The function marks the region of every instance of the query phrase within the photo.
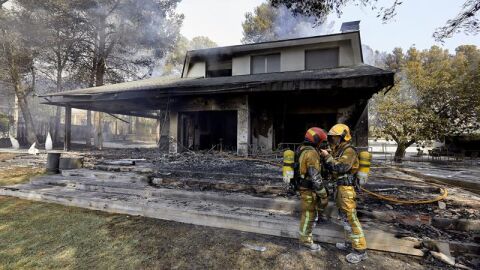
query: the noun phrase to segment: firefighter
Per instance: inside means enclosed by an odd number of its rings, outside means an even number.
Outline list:
[[[351,144],[351,135],[349,127],[343,124],[337,124],[332,127],[328,133],[328,142],[332,151],[331,155],[327,150],[321,150],[321,154],[324,166],[333,176],[336,186],[335,201],[344,226],[346,241],[343,243],[336,243],[337,249],[351,251],[346,257],[347,261],[354,264],[367,259],[365,236],[360,223],[357,217],[356,208],[355,175],[359,167],[359,162],[356,150]]]
[[[313,242],[312,232],[314,225],[322,211],[325,209],[328,203],[328,195],[322,181],[321,172],[321,162],[318,150],[322,143],[327,140],[327,135],[325,131],[316,127],[308,129],[305,135],[305,139],[301,146],[297,149],[298,165],[298,185],[301,201],[301,217],[299,231],[301,244],[313,251],[321,251],[320,245]]]

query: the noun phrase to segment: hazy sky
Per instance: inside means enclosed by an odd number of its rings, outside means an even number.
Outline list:
[[[405,0],[403,4],[398,8],[397,15],[390,23],[384,24],[376,17],[376,13],[369,8],[360,8],[352,5],[345,8],[342,17],[338,19],[337,15],[330,16],[330,20],[334,20],[336,24],[334,28],[336,33],[339,29],[342,21],[361,20],[360,28],[363,43],[368,45],[375,49],[383,51],[389,51],[398,46],[407,48],[414,44],[418,48],[423,49],[435,44],[432,34],[437,27],[443,26],[448,19],[454,17],[459,11],[464,0],[460,1],[448,0]],[[244,18],[244,14],[265,1],[261,0],[183,0],[179,5],[179,11],[185,15],[185,19],[182,29],[182,34],[189,38],[201,35],[207,36],[222,46],[239,44],[242,37],[242,31],[241,24]],[[451,38],[446,40],[443,46],[451,50],[462,44],[474,44],[480,47],[480,35],[470,36],[460,33]],[[393,1],[379,0],[380,5],[384,3],[388,4]]]

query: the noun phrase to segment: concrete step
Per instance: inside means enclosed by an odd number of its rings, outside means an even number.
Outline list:
[[[178,187],[186,189],[207,190],[227,191],[236,192],[243,192],[251,194],[262,194],[266,195],[275,196],[286,193],[284,186],[279,183],[277,184],[250,183],[231,181],[227,181],[206,179],[190,178],[164,177],[166,178],[153,178],[152,182],[156,184],[161,187]]]
[[[110,180],[114,179],[119,180],[131,180],[135,182],[139,181],[148,182],[149,178],[148,175],[144,175],[132,172],[110,172],[98,170],[82,169],[76,169],[74,170],[63,170],[61,174],[65,177],[79,177],[99,179],[106,180]]]
[[[93,170],[98,170],[110,172],[132,172],[144,174],[151,174],[155,171],[147,165],[139,165],[129,166],[113,165],[109,165],[97,164],[93,166]]]
[[[217,192],[179,190],[149,186],[142,182],[138,183],[120,182],[114,179],[110,180],[98,179],[79,177],[65,177],[61,175],[53,176],[42,176],[34,178],[29,185],[45,187],[49,185],[62,187],[90,192],[97,192],[121,194],[142,196],[146,198],[179,199],[194,201],[201,201],[224,204],[231,206],[240,206],[278,211],[284,211],[293,214],[299,211],[299,201],[285,198],[265,198],[239,193]]]
[[[32,200],[57,203],[69,206],[73,206],[122,214],[137,215],[199,225],[216,227],[293,238],[298,238],[298,218],[290,216],[287,212],[279,211],[268,211],[264,209],[244,207],[233,207],[225,204],[208,201],[182,199],[152,198],[145,199],[141,196],[98,192],[88,192],[57,186],[51,186],[50,188],[34,189],[18,189],[14,187],[8,187],[0,188],[0,195],[11,196]],[[423,252],[414,248],[416,242],[396,238],[394,234],[378,230],[366,230],[365,232],[370,249],[422,256]],[[327,223],[314,230],[314,237],[320,242],[334,243],[343,240],[343,231],[340,225],[333,223]]]
[[[257,182],[267,184],[281,183],[283,181],[281,171],[279,168],[278,174],[242,174],[231,172],[226,173],[222,172],[202,171],[181,170],[161,169],[157,169],[155,172],[155,176],[160,177],[171,177],[194,178],[199,178],[217,180],[230,179],[234,179],[238,182],[246,181],[251,182]]]

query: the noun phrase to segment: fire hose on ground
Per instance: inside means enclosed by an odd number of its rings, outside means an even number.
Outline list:
[[[383,195],[369,190],[362,187],[359,188],[369,195],[378,199],[394,203],[401,204],[425,204],[434,203],[443,200],[448,197],[448,192],[446,188],[438,184],[430,183],[430,184],[439,188],[442,194],[435,198],[427,200],[417,199],[419,200],[403,200],[396,198]],[[240,157],[228,157],[233,160],[237,160],[256,161],[266,163],[275,166],[282,167],[282,165],[272,161],[254,158]],[[404,179],[399,179],[403,181],[415,182],[416,181],[411,181]]]

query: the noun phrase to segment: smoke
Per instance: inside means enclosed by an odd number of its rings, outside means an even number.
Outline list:
[[[294,15],[289,9],[284,6],[279,6],[281,7],[276,8],[276,16],[274,22],[274,29],[273,29],[276,39],[284,39],[305,37],[328,34],[333,32],[334,22],[332,21],[319,24],[315,21],[317,20],[313,17],[309,17],[302,15]]]

